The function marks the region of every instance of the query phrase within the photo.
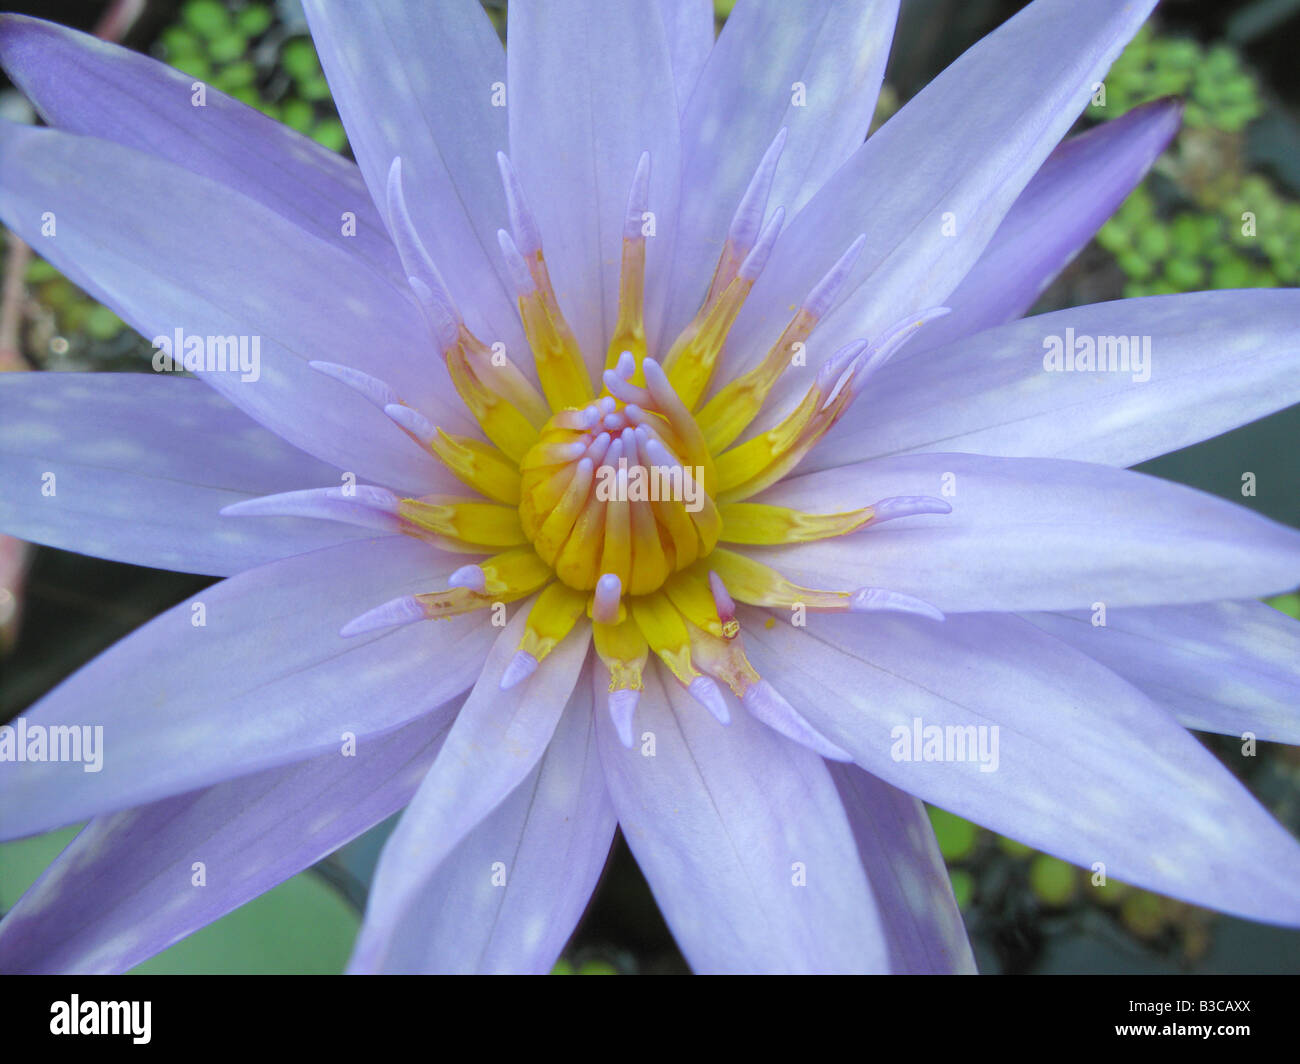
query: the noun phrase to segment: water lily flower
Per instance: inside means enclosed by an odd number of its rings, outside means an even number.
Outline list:
[[[1225,501],[1125,468],[1300,401],[1294,291],[1224,291],[1119,301],[1022,318],[1039,293],[1134,186],[1177,129],[1179,105],[1162,100],[1061,143],[1153,2],[1037,0],[969,50],[867,140],[896,14],[896,0],[739,3],[716,40],[706,0],[513,0],[505,50],[477,2],[349,4],[309,0],[306,11],[357,165],[151,59],[27,17],[0,21],[0,60],[51,128],[0,126],[0,218],[136,329],[192,374],[16,374],[0,381],[0,529],[34,541],[112,559],[225,578],[114,645],[22,715],[24,730],[103,726],[103,770],[38,757],[0,762],[0,831],[8,838],[89,822],[0,925],[0,964],[17,971],[124,970],[406,809],[379,862],[351,971],[548,971],[582,915],[620,828],[689,964],[705,972],[972,971],[973,957],[922,802],[935,804],[1093,872],[1255,920],[1300,925],[1300,846],[1186,729],[1298,742],[1297,623],[1252,600],[1300,582],[1300,534]]]

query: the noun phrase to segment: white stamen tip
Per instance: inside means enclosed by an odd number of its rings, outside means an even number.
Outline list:
[[[408,282],[425,316],[427,323],[441,350],[446,351],[456,343],[459,331],[459,324],[452,309],[447,306],[424,281],[417,277],[409,276]]]
[[[340,631],[340,637],[348,638],[375,630],[402,625],[426,619],[425,609],[414,596],[409,595],[391,600],[349,621]]]
[[[640,156],[629,192],[625,222],[624,239],[633,240],[642,239],[642,215],[648,205],[648,185],[650,173],[650,153],[646,151]]]
[[[529,295],[536,287],[526,262],[509,233],[501,228],[497,233],[500,249],[517,296],[522,297]]]
[[[762,157],[738,205],[728,230],[729,241],[737,248],[747,251],[752,248],[759,233],[776,170],[787,136],[787,127],[782,127]]]
[[[852,593],[849,608],[851,612],[870,612],[879,610],[896,611],[914,614],[942,622],[946,617],[938,608],[927,602],[909,595],[883,588],[862,588]]]
[[[866,244],[866,236],[862,233],[850,246],[840,258],[815,286],[803,303],[804,309],[819,319],[825,316],[829,311],[833,302],[839,294]]]
[[[486,576],[484,571],[478,564],[469,564],[456,569],[449,577],[447,582],[449,588],[463,588],[481,594],[486,590]]]
[[[730,716],[725,699],[718,685],[711,677],[699,676],[692,680],[688,686],[689,693],[702,705],[723,725],[730,723]]]
[[[535,219],[527,205],[521,185],[509,159],[504,153],[499,151],[497,155],[498,164],[507,201],[507,208],[514,237],[519,249],[526,255],[535,255],[541,248],[540,234]]]
[[[753,248],[748,254],[737,271],[737,276],[748,281],[756,280],[764,269],[783,224],[785,212],[783,207],[778,207],[760,233]]]
[[[939,498],[923,496],[887,497],[870,506],[873,513],[870,524],[874,525],[906,516],[933,514],[945,515],[952,512],[952,505]]]
[[[525,680],[533,674],[538,667],[539,662],[534,656],[525,651],[520,650],[516,652],[503,673],[500,683],[501,690],[509,690]]]
[[[594,592],[592,617],[596,622],[609,625],[617,623],[621,593],[621,580],[616,574],[608,573],[601,576],[597,582]]]
[[[353,368],[325,361],[309,361],[309,367],[344,384],[356,391],[373,404],[382,409],[391,404],[400,404],[400,399],[391,387],[381,380]]]
[[[626,748],[631,749],[634,741],[632,726],[634,713],[640,697],[640,691],[631,689],[621,689],[609,693],[608,712],[621,742]]]
[[[429,446],[437,435],[436,427],[424,416],[410,407],[397,403],[390,403],[383,408],[386,415],[398,425],[424,445]]]

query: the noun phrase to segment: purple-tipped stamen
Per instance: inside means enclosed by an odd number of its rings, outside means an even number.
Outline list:
[[[500,228],[497,233],[498,241],[517,298],[526,298],[535,291],[536,285],[528,266],[510,233]]]
[[[540,230],[525,198],[521,184],[508,157],[502,152],[497,152],[497,160],[506,198],[511,232],[518,249],[526,256],[536,255],[541,249]]]
[[[419,237],[408,210],[403,190],[401,159],[395,156],[390,167],[386,187],[389,225],[398,254],[407,275],[416,277],[423,283],[433,299],[442,304],[449,315],[459,323],[460,318],[445,282]]]
[[[761,228],[775,174],[787,137],[787,128],[782,126],[761,159],[737,207],[728,230],[728,239],[736,251],[746,253],[753,247]]]
[[[751,282],[757,279],[765,267],[783,225],[785,214],[784,207],[778,207],[760,233],[754,245],[741,264],[737,272],[738,277]]]
[[[638,161],[629,193],[623,235],[625,240],[642,240],[642,216],[648,208],[648,185],[650,174],[650,152],[644,151]]]
[[[329,520],[389,533],[401,533],[406,527],[398,515],[400,499],[388,489],[367,485],[358,485],[353,487],[342,486],[286,492],[245,500],[225,507],[219,512],[224,516],[302,517]]]
[[[860,255],[866,244],[866,236],[862,233],[850,246],[831,268],[812,289],[802,304],[802,308],[820,320],[828,313],[834,301],[840,293]]]

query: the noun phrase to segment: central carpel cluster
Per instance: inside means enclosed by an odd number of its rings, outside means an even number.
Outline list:
[[[349,367],[317,362],[312,366],[362,393],[439,461],[475,495],[402,498],[378,487],[359,488],[344,501],[338,488],[263,499],[230,508],[238,512],[328,515],[422,538],[444,551],[480,556],[453,571],[445,588],[392,600],[351,621],[341,634],[457,615],[533,596],[522,639],[500,683],[504,689],[524,681],[585,616],[591,619],[593,646],[609,677],[609,709],[623,743],[632,742],[632,717],[651,653],[723,724],[730,720],[721,680],[759,720],[833,758],[847,755],[813,730],[755,670],[746,657],[734,602],[796,612],[899,609],[942,618],[933,606],[882,588],[823,590],[801,587],[733,547],[772,546],[839,536],[894,517],[949,511],[946,502],[926,497],[890,498],[860,509],[819,516],[748,500],[786,475],[840,418],[872,372],[939,308],[912,315],[871,342],[856,340],[822,360],[803,399],[772,427],[738,443],[768,399],[773,386],[833,303],[865,244],[859,236],[812,290],[764,357],[743,374],[709,391],[723,344],[782,228],[783,209],[767,214],[767,198],[784,141],[784,130],[768,150],[738,205],[706,296],[696,316],[660,358],[648,352],[643,317],[649,155],[642,155],[632,179],[623,234],[618,314],[599,379],[594,381],[550,281],[537,224],[507,158],[499,157],[512,228],[498,235],[536,372],[536,380],[471,333],[411,223],[396,159],[388,177],[388,219],[409,283],[458,394],[482,430],[483,438],[448,434],[407,404],[385,383]]]
[[[583,408],[564,410],[550,419],[521,463],[520,524],[536,550],[568,587],[592,592],[602,576],[614,576],[628,595],[645,595],[659,590],[670,576],[709,554],[718,542],[721,524],[718,510],[708,490],[712,474],[680,457],[690,449],[668,417],[651,408],[654,391],[648,391],[640,403],[625,404],[609,394]],[[656,365],[647,370],[661,388],[669,386]],[[635,370],[629,353],[618,368],[628,376]],[[611,383],[620,391],[632,388],[624,376]]]

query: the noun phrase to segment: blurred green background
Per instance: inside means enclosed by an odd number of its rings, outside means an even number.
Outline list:
[[[1212,288],[1294,286],[1300,278],[1300,67],[1295,62],[1300,0],[1167,0],[1106,77],[1106,107],[1089,107],[1075,131],[1115,118],[1136,104],[1173,93],[1188,101],[1184,129],[1141,186],[1041,299],[1034,312],[1107,299]],[[931,815],[983,972],[1300,972],[1300,933],[1239,921],[1116,883],[1094,889],[1085,872],[933,808]],[[0,541],[0,720],[8,720],[100,650],[210,581]],[[122,43],[159,58],[345,154],[348,146],[297,0],[150,0],[126,30]],[[346,961],[387,823],[352,843],[330,859],[186,939],[137,970],[151,972],[339,972]],[[151,346],[39,258],[23,260],[7,242],[5,271],[18,262],[25,275],[11,349],[0,369],[148,371]],[[1146,472],[1195,485],[1300,528],[1300,407],[1141,466]],[[556,970],[565,974],[680,972],[687,970],[629,853],[620,840],[592,906]],[[905,0],[876,121],[884,121],[955,57],[1021,6],[1013,0]],[[1261,743],[1257,758],[1243,758],[1234,739],[1201,737],[1291,831],[1300,833],[1300,750]],[[0,847],[0,911],[7,909],[76,832],[69,830]],[[9,7],[89,31],[111,4],[51,0]],[[25,102],[0,78],[0,116],[29,121]],[[1256,236],[1242,236],[1239,216],[1248,209],[1257,216]],[[1241,498],[1241,473],[1257,474],[1258,495]],[[503,35],[505,1],[484,3]],[[1300,617],[1300,594],[1272,603]],[[720,25],[733,4],[719,0],[715,7]]]

